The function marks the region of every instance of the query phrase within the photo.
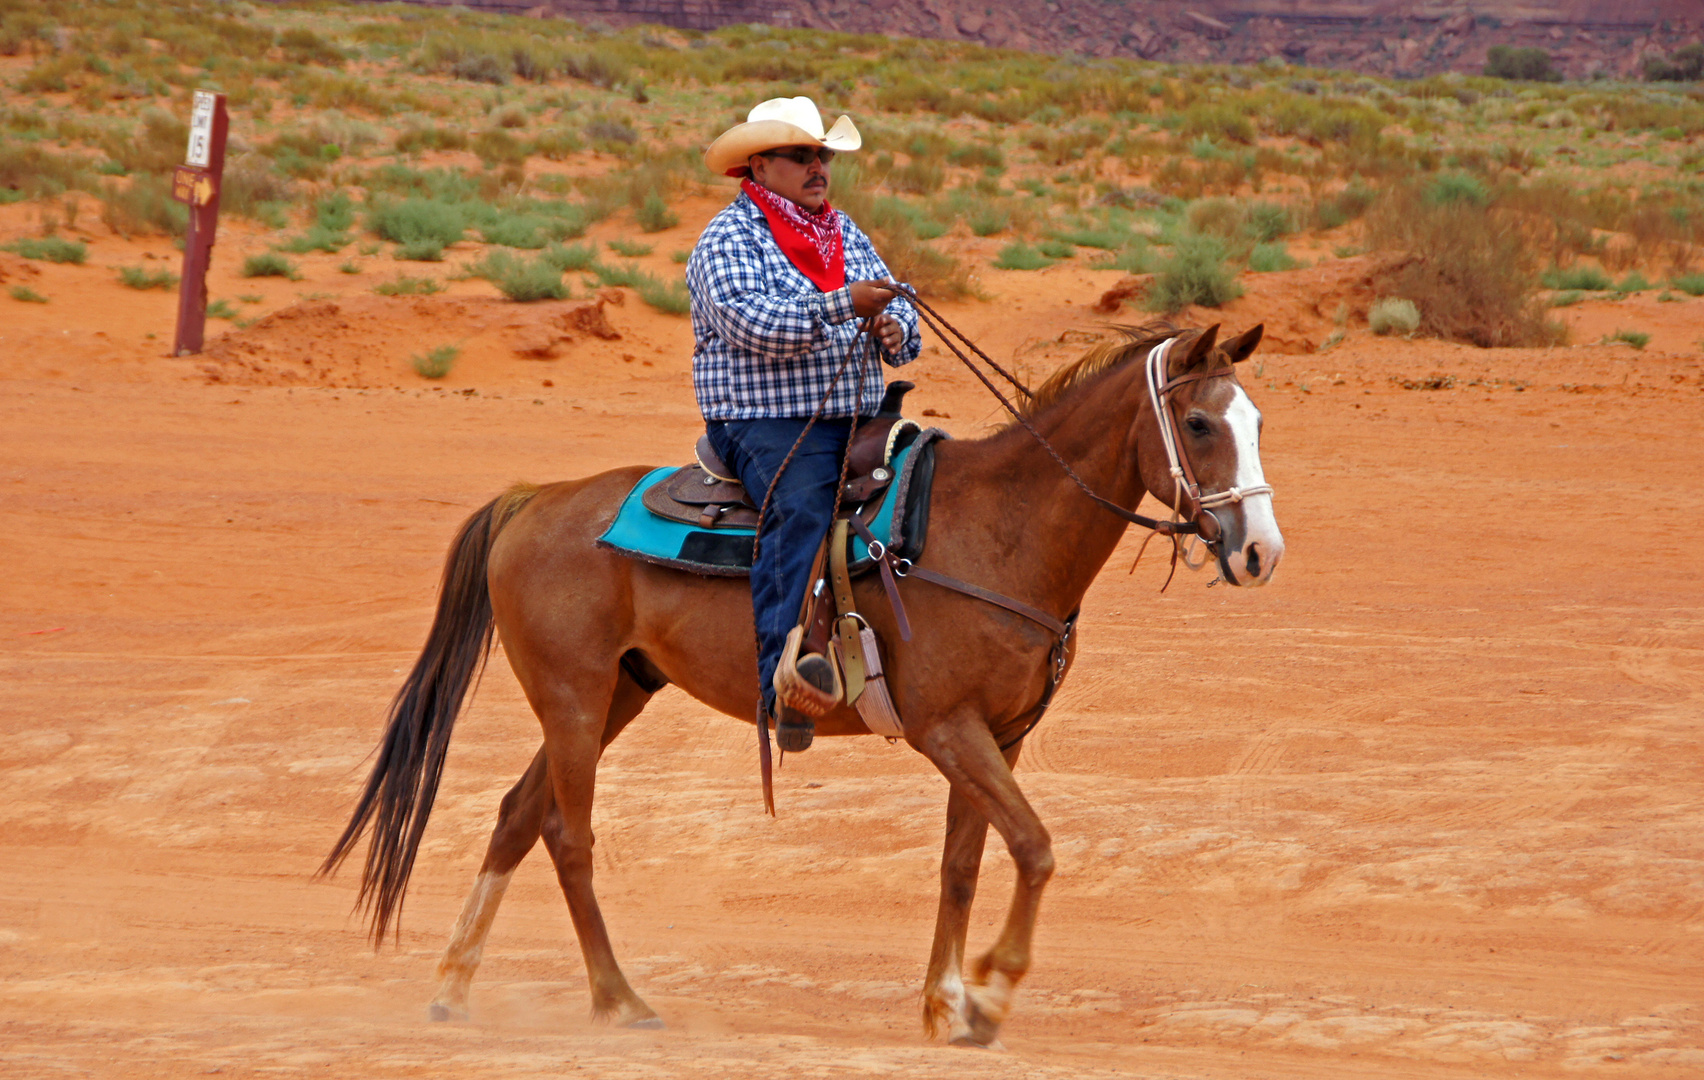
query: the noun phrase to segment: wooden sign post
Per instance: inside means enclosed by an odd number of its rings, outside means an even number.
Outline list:
[[[177,323],[173,354],[179,356],[201,352],[203,345],[207,303],[206,276],[216,235],[228,125],[225,95],[197,90],[195,95],[185,164],[178,166],[173,174],[172,197],[191,208],[185,240]]]

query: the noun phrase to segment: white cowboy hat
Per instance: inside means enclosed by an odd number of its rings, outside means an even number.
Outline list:
[[[816,104],[808,96],[769,99],[751,109],[746,122],[735,126],[717,138],[704,153],[704,160],[710,170],[718,175],[743,176],[751,155],[781,147],[798,145],[824,147],[841,152],[858,150],[861,146],[861,136],[848,116],[842,115],[826,133]]]

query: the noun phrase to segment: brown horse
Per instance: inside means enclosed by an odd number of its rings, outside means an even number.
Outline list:
[[[756,677],[748,583],[739,579],[700,577],[623,557],[594,544],[646,467],[632,467],[541,488],[517,487],[472,515],[453,542],[429,642],[394,702],[374,769],[349,825],[323,868],[333,870],[372,827],[360,896],[372,911],[375,940],[397,915],[436,790],[454,720],[496,632],[543,730],[544,746],[504,801],[489,849],[439,969],[443,981],[430,1012],[439,1019],[466,1016],[469,983],[514,867],[541,837],[555,866],[587,966],[594,1015],[628,1026],[662,1026],[617,965],[592,886],[591,805],[600,754],[668,681],[728,716],[753,718]],[[1013,779],[1024,723],[1045,690],[1054,635],[1012,611],[925,581],[901,581],[914,637],[902,645],[879,585],[866,579],[855,588],[858,605],[887,644],[885,666],[908,742],[950,781],[938,917],[923,995],[924,1024],[960,1043],[992,1044],[1031,961],[1031,941],[1039,899],[1054,867],[1049,834]],[[1173,336],[1164,375],[1184,379],[1171,396],[1172,432],[1216,518],[1219,572],[1233,585],[1267,582],[1284,549],[1267,493],[1242,496],[1231,489],[1265,488],[1258,455],[1259,415],[1233,374],[1262,336],[1259,326],[1215,346],[1217,330],[1136,329],[1055,373],[1026,405],[1026,416],[1094,491],[1130,508],[1148,491],[1169,504],[1177,495],[1142,360],[1153,346]],[[1000,592],[1061,619],[1074,612],[1126,529],[1126,522],[1085,497],[1029,433],[1016,424],[986,438],[939,443],[928,549],[918,564]],[[990,822],[1017,865],[1016,887],[1003,929],[991,949],[963,971],[967,922]],[[818,721],[819,736],[869,734],[856,712],[843,708]]]

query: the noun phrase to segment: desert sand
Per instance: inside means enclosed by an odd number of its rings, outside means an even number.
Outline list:
[[[226,280],[248,241],[235,226],[221,240],[213,292],[264,291],[272,315],[240,331],[215,322],[207,356],[168,359],[174,296],[119,289],[109,274],[0,256],[7,281],[40,281],[52,305],[9,304],[0,323],[0,764],[0,1070],[10,1077],[367,1076],[1487,1077],[1704,1075],[1704,545],[1704,300],[1589,302],[1562,311],[1581,342],[1637,322],[1653,343],[1491,351],[1352,333],[1321,353],[1343,281],[1317,270],[1267,276],[1223,312],[1184,317],[1275,329],[1242,377],[1266,416],[1264,457],[1289,551],[1270,588],[1239,591],[1184,574],[1162,595],[1163,559],[1126,572],[1140,538],[1134,529],[1086,599],[1078,661],[1052,713],[1023,749],[1019,778],[1053,834],[1059,867],[1042,908],[1035,963],[996,1053],[928,1044],[917,1007],[934,911],[946,785],[919,755],[874,738],[822,741],[779,771],[777,818],[762,815],[752,728],[667,689],[605,756],[596,810],[598,886],[620,958],[667,1031],[612,1031],[589,1023],[582,964],[546,857],[524,863],[494,928],[466,1024],[427,1023],[436,958],[480,859],[499,798],[533,755],[539,731],[499,653],[460,725],[397,942],[374,953],[351,910],[356,874],[313,879],[353,800],[390,696],[424,638],[446,542],[463,517],[509,483],[685,460],[696,429],[688,325],[612,290],[599,312],[615,339],[572,329],[586,300],[515,306],[477,280],[432,297],[387,299],[310,257],[303,282]],[[991,297],[947,307],[996,356],[1041,375],[1108,331],[1092,305],[1119,275],[1063,265],[1038,273],[983,273]],[[934,343],[915,366],[911,411],[970,439],[1000,419],[981,389]],[[1010,863],[991,841],[971,948],[990,942],[1011,885]],[[167,243],[100,242],[90,265],[176,264]],[[463,343],[462,360],[441,384],[412,373],[409,354],[441,342]]]

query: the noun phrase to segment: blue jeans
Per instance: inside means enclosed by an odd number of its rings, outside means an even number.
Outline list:
[[[759,678],[765,706],[773,713],[775,696],[771,682],[788,634],[797,624],[817,552],[831,525],[840,468],[850,432],[849,419],[818,419],[776,485],[763,527],[756,561],[751,573],[752,600],[759,647]],[[708,422],[709,441],[758,505],[808,420],[779,418]]]

